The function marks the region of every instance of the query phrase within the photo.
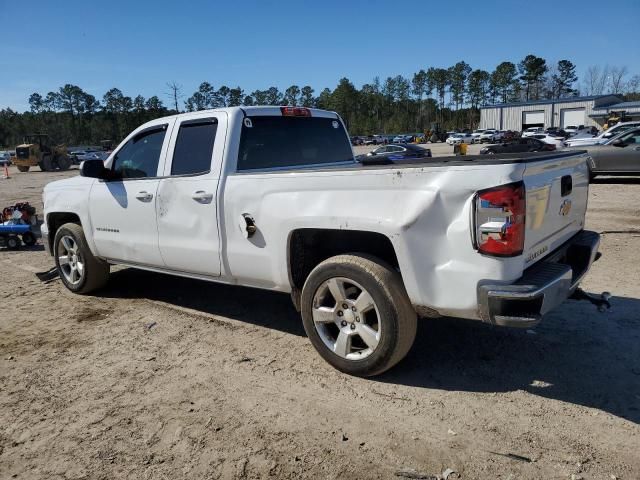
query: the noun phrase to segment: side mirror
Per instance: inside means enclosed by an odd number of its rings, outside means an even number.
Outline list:
[[[626,146],[626,145],[622,139],[617,139],[613,141],[612,141],[611,145],[619,147],[623,147]]]
[[[103,161],[98,159],[92,159],[83,161],[80,166],[80,175],[85,177],[101,179],[107,179],[109,171],[105,167]]]

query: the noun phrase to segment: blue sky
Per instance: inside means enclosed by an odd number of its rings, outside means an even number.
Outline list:
[[[576,63],[579,76],[592,64],[626,65],[632,74],[640,74],[639,0],[619,0],[609,4],[598,1],[458,1],[454,2],[321,0],[315,1],[200,1],[129,0],[85,1],[0,0],[0,108],[10,107],[21,111],[28,108],[27,97],[33,92],[44,94],[67,83],[76,84],[100,99],[109,88],[118,87],[127,95],[159,95],[165,101],[166,82],[174,80],[184,86],[185,99],[205,80],[215,85],[240,86],[249,92],[259,88],[312,85],[317,93],[324,87],[333,88],[344,75],[359,86],[377,76],[411,75],[422,67],[447,67],[463,59],[473,67],[491,70],[502,60],[517,62],[530,52],[553,62],[566,58]]]

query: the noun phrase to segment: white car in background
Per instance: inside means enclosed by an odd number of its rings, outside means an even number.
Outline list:
[[[476,142],[481,143],[494,143],[498,141],[503,138],[504,134],[496,130],[487,130],[481,134],[476,140]]]
[[[523,131],[521,136],[523,137],[527,137],[538,134],[543,134],[544,132],[544,128],[542,127],[530,127]]]
[[[450,145],[454,145],[463,143],[468,144],[473,143],[473,137],[471,133],[454,133],[446,139],[446,143]]]
[[[598,135],[594,137],[570,138],[565,141],[564,145],[569,147],[580,146],[586,146],[602,144],[611,138],[628,129],[640,126],[640,121],[627,122],[619,123],[602,132]]]
[[[571,135],[572,135],[578,132],[579,131],[579,127],[577,126],[565,126],[563,129],[565,132]]]
[[[539,140],[546,144],[553,145],[558,149],[564,148],[564,137],[550,135],[545,133],[538,134],[530,135],[529,138],[534,138]]]
[[[486,131],[486,129],[477,129],[472,132],[472,143],[477,143],[479,139],[480,135]]]

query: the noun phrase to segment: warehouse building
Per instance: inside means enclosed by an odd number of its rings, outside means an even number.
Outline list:
[[[608,117],[610,111],[616,111],[613,106],[637,102],[624,102],[619,95],[598,95],[596,96],[570,97],[561,99],[552,99],[524,102],[498,104],[481,107],[480,124],[479,128],[484,129],[492,128],[503,130],[521,131],[531,127],[557,127],[578,126],[583,125],[587,127],[594,126],[601,128]]]

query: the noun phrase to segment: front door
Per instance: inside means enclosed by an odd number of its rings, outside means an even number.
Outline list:
[[[607,159],[604,160],[602,168],[607,170],[625,172],[640,172],[640,130],[635,129],[623,135],[617,140],[622,141],[621,145],[611,145],[607,146],[607,152],[605,157],[609,159],[608,161],[609,165],[606,165]]]
[[[133,135],[114,155],[110,166],[112,179],[107,181],[96,181],[91,188],[89,204],[89,209],[95,245],[98,255],[110,259],[131,263],[162,267],[163,262],[158,245],[158,235],[156,215],[157,193],[159,184],[158,173],[163,167],[162,162],[168,143],[167,131],[170,124],[163,124],[145,129]]]
[[[221,113],[194,113],[177,122],[174,128],[163,179],[159,182],[157,217],[159,240],[159,250],[168,269],[214,276],[220,276],[220,244],[218,228],[217,193],[226,129],[226,115]]]

